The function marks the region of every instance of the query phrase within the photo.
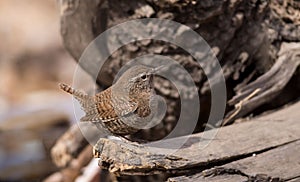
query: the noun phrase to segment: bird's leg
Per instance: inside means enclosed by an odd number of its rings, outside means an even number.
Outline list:
[[[102,150],[103,150],[104,141],[102,140],[105,138],[100,138],[97,142],[93,147],[93,154],[94,158],[100,158]]]

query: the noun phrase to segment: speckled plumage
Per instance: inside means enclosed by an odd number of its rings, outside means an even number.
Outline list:
[[[86,115],[80,119],[83,122],[93,122],[98,126],[100,125],[104,127],[114,134],[121,135],[128,135],[137,132],[140,128],[134,126],[144,124],[147,120],[147,116],[149,116],[151,112],[150,104],[150,100],[154,92],[152,80],[155,69],[141,65],[131,67],[131,68],[124,72],[117,82],[107,89],[93,96],[90,96],[83,92],[75,89],[65,84],[60,84],[61,89],[73,95],[78,100],[82,107],[82,108]]]

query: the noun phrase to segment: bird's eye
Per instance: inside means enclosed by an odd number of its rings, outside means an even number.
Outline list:
[[[141,76],[141,79],[146,80],[147,78],[147,74],[146,76],[145,74]]]

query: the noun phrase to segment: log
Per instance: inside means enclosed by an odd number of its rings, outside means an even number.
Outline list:
[[[51,155],[52,159],[56,166],[60,167],[64,167],[68,166],[73,159],[76,158],[85,147],[88,143],[82,134],[77,124],[74,124],[60,137],[52,148],[51,151]]]
[[[105,129],[101,130],[99,129],[92,123],[79,122],[79,123],[73,125],[58,139],[53,147],[52,146],[51,152],[51,156],[54,163],[59,167],[67,167],[74,158],[78,158],[76,157],[81,154],[83,149],[88,145],[94,145],[100,137],[107,137],[106,131]]]
[[[186,181],[205,181],[209,182],[218,181],[243,181],[240,179],[252,181],[286,181],[298,179],[299,181],[300,171],[299,173],[300,156],[299,152],[300,146],[300,141],[299,140],[275,148],[257,155],[253,155],[244,159],[238,160],[228,164],[218,167],[210,169],[194,175],[181,176],[168,179],[168,180],[173,182]]]
[[[247,177],[235,174],[229,175],[230,174],[225,174],[221,176],[220,175],[218,176],[206,177],[202,174],[197,174],[195,175],[187,176],[183,176],[170,178],[169,177],[168,182],[182,182],[180,181],[189,182],[195,182],[195,181],[199,182],[203,181],[208,182],[236,182],[247,181],[248,178]]]
[[[91,152],[92,154],[92,146],[88,145],[82,151],[77,157],[78,158],[72,158],[72,159],[69,163],[68,167],[62,169],[52,174],[45,179],[44,178],[44,182],[54,182],[52,181],[59,182],[71,182],[75,180],[81,173],[82,172],[82,168],[84,167],[91,161],[92,157]]]
[[[278,94],[280,94],[295,73],[300,63],[299,57],[300,55],[300,43],[283,43],[279,52],[278,53],[278,58],[276,62],[269,71],[264,74],[258,78],[254,81],[246,85],[241,87],[237,86],[236,90],[237,94],[230,100],[228,101],[229,105],[234,105],[235,109],[228,113],[222,123],[223,126],[231,123],[236,119],[246,115],[263,104],[268,103],[274,99]]]
[[[299,166],[300,168],[300,141],[296,141],[276,148],[258,155],[254,155],[250,157],[224,165],[225,168],[238,169],[244,173],[250,176],[255,176],[258,174],[262,174],[274,178],[279,178],[286,181],[292,179],[299,177],[300,175]]]
[[[255,153],[260,153],[274,148],[300,139],[300,124],[297,119],[300,115],[299,111],[300,107],[300,101],[295,104],[271,114],[261,117],[252,119],[251,121],[225,127],[219,129],[216,136],[210,141],[206,147],[200,150],[199,147],[207,144],[207,140],[202,136],[213,136],[212,132],[217,132],[212,130],[201,133],[168,140],[164,143],[174,147],[178,141],[188,139],[184,146],[174,153],[170,154],[162,153],[162,149],[154,150],[146,146],[125,142],[106,139],[100,139],[95,149],[96,153],[95,157],[100,157],[99,165],[118,175],[126,175],[142,174],[147,175],[157,173],[165,172],[173,174],[177,174],[191,172],[207,168],[214,165],[228,163],[240,158],[248,157]]]
[[[66,48],[75,59],[75,60],[79,60],[81,55],[84,50],[92,40],[96,37],[100,30],[98,29],[105,29],[105,21],[99,16],[99,12],[104,1],[91,1],[87,3],[83,3],[79,0],[73,1],[59,1],[61,21],[61,32],[65,46]]]

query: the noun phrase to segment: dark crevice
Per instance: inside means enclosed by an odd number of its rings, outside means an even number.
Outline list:
[[[296,179],[300,181],[300,175],[296,176],[289,178],[284,179],[284,181],[288,181],[286,182],[293,180],[295,182]]]
[[[248,182],[258,182],[256,181],[263,182],[278,182],[285,181],[282,179],[277,177],[273,177],[263,174],[256,174],[255,176],[249,175],[245,173],[238,169],[230,168],[216,167],[218,168],[213,168],[204,172],[205,174],[204,173],[203,177],[212,177],[222,175],[238,175],[243,176],[248,178],[247,181]]]

